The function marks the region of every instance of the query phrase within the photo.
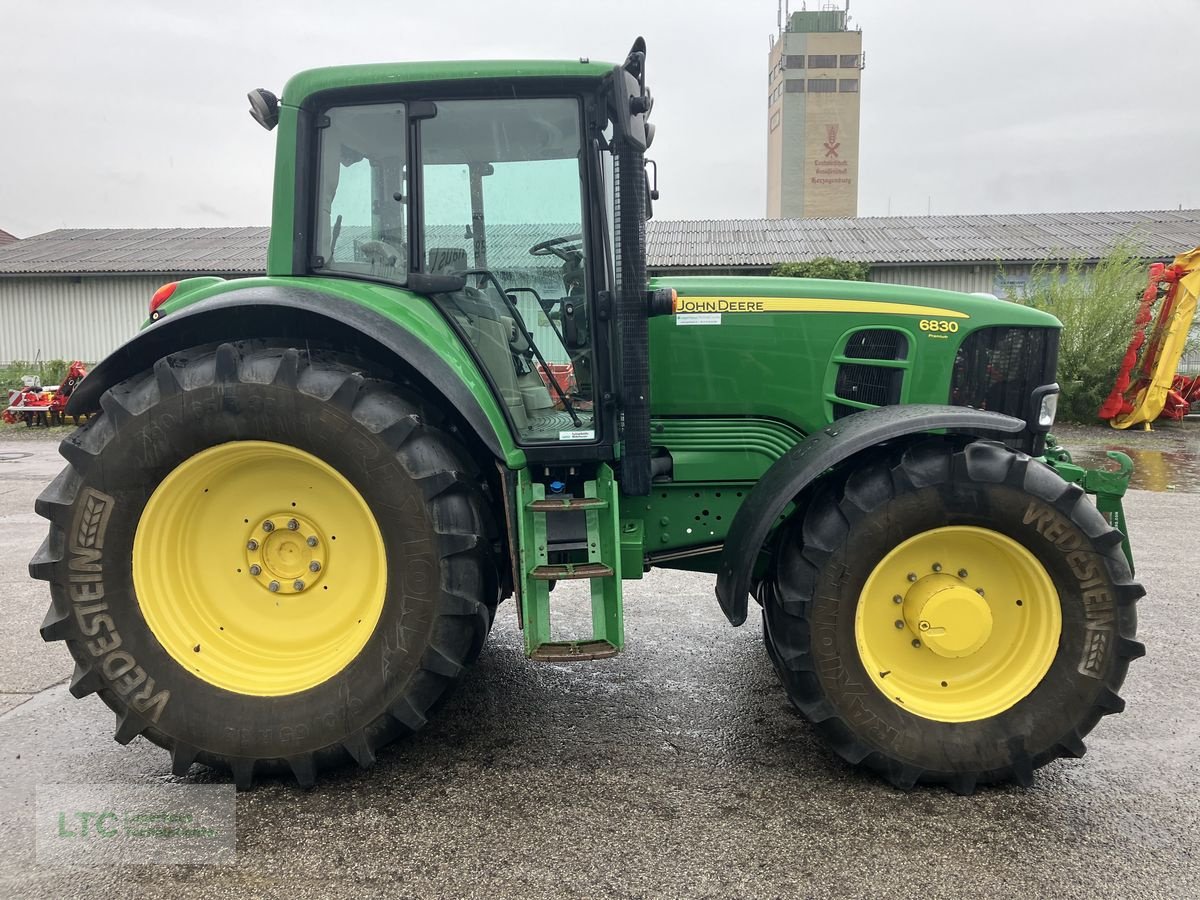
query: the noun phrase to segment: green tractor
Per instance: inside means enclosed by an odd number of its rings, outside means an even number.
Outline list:
[[[146,326],[80,383],[67,413],[91,415],[60,447],[68,465],[36,503],[51,527],[29,570],[51,585],[43,638],[64,641],[75,662],[71,694],[97,694],[116,714],[119,743],[141,735],[169,751],[177,775],[198,763],[230,770],[239,788],[265,772],[291,772],[302,785],[347,760],[367,768],[382,745],[420,728],[479,654],[501,601],[512,597],[530,661],[597,660],[623,648],[622,582],[657,567],[714,573],[718,604],[735,627],[761,604],[766,647],[789,699],[839,755],[904,788],[931,782],[968,794],[978,782],[1030,781],[1037,766],[1084,752],[1083,736],[1123,704],[1117,692],[1134,657],[1137,598],[1120,504],[1125,478],[1078,468],[1051,442],[1059,323],[1049,315],[987,297],[877,284],[777,278],[647,277],[646,226],[655,193],[644,158],[654,134],[641,39],[624,62],[436,62],[325,68],[295,75],[278,98],[262,89],[250,93],[253,118],[278,134],[272,230],[265,278],[190,278],[156,292]],[[591,582],[592,636],[568,641],[552,627],[552,587],[569,578]]]

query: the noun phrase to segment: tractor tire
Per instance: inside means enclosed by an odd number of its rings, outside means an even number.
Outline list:
[[[481,651],[498,598],[484,495],[467,455],[413,396],[390,383],[368,378],[341,357],[252,342],[175,353],[102,395],[101,411],[60,445],[68,465],[37,501],[36,510],[50,521],[49,535],[29,565],[31,576],[50,582],[51,605],[40,633],[46,641],[64,640],[76,664],[69,691],[78,698],[95,692],[116,714],[115,739],[124,745],[140,734],[171,752],[173,773],[184,776],[194,762],[230,770],[239,789],[250,787],[256,774],[291,771],[302,786],[311,786],[320,770],[352,760],[367,769],[382,745],[425,726],[427,717]]]
[[[1034,770],[1059,757],[1083,756],[1083,739],[1104,715],[1122,711],[1125,702],[1117,695],[1130,661],[1145,654],[1135,639],[1137,599],[1144,595],[1121,550],[1121,538],[1083,493],[1037,460],[993,442],[956,443],[932,439],[889,451],[818,488],[807,507],[780,530],[771,567],[759,587],[767,649],[791,702],[844,761],[876,771],[901,790],[920,783],[940,784],[969,795],[978,784],[1011,781],[1030,786]]]

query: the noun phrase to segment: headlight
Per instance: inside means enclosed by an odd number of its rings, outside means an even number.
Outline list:
[[[1043,428],[1048,428],[1053,426],[1055,420],[1059,395],[1058,391],[1046,394],[1042,397],[1038,413],[1038,425]]]

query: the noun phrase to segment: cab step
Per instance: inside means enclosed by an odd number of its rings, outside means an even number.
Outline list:
[[[560,498],[550,498],[532,501],[527,504],[527,508],[535,512],[545,513],[607,508],[609,504],[605,499],[594,497],[575,498],[571,497],[562,497]]]
[[[610,566],[600,563],[582,563],[580,564],[545,565],[536,566],[531,574],[534,579],[550,581],[557,580],[588,579],[610,577],[614,574],[613,570]]]
[[[544,642],[530,655],[530,659],[546,662],[564,662],[587,661],[608,658],[618,655],[618,647],[606,640],[589,640],[587,641],[556,641]]]
[[[616,655],[623,646],[623,622],[618,497],[617,486],[610,466],[601,463],[593,480],[585,481],[581,497],[546,497],[546,485],[533,481],[528,467],[517,474],[517,495],[520,583],[519,620],[523,629],[526,655],[532,660],[560,662],[603,659]],[[589,580],[591,589],[592,638],[575,640],[551,640],[550,589],[552,581]],[[559,561],[565,554],[552,542],[553,530],[548,527],[548,517],[563,512],[576,514],[586,520],[586,538],[567,551],[578,555],[570,562],[549,562],[552,550]]]

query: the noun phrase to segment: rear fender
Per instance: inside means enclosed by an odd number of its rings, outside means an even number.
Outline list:
[[[451,362],[399,322],[362,305],[325,292],[291,285],[261,285],[228,291],[179,309],[150,325],[98,364],[71,395],[66,411],[69,416],[97,412],[101,396],[108,388],[153,366],[158,359],[183,349],[219,342],[269,338],[295,342],[300,348],[314,344],[350,353],[377,365],[384,372],[398,372],[419,386],[426,398],[440,400],[444,412],[464,425],[487,451],[510,467],[524,464],[524,453],[513,443],[503,416],[476,367]]]
[[[916,404],[884,407],[860,412],[809,436],[776,461],[765,473],[738,510],[730,526],[719,563],[716,594],[723,611],[733,626],[741,625],[746,620],[754,566],[769,534],[788,505],[827,471],[886,441],[938,431],[960,432],[994,438],[1023,431],[1027,424],[1019,418],[961,407]]]

